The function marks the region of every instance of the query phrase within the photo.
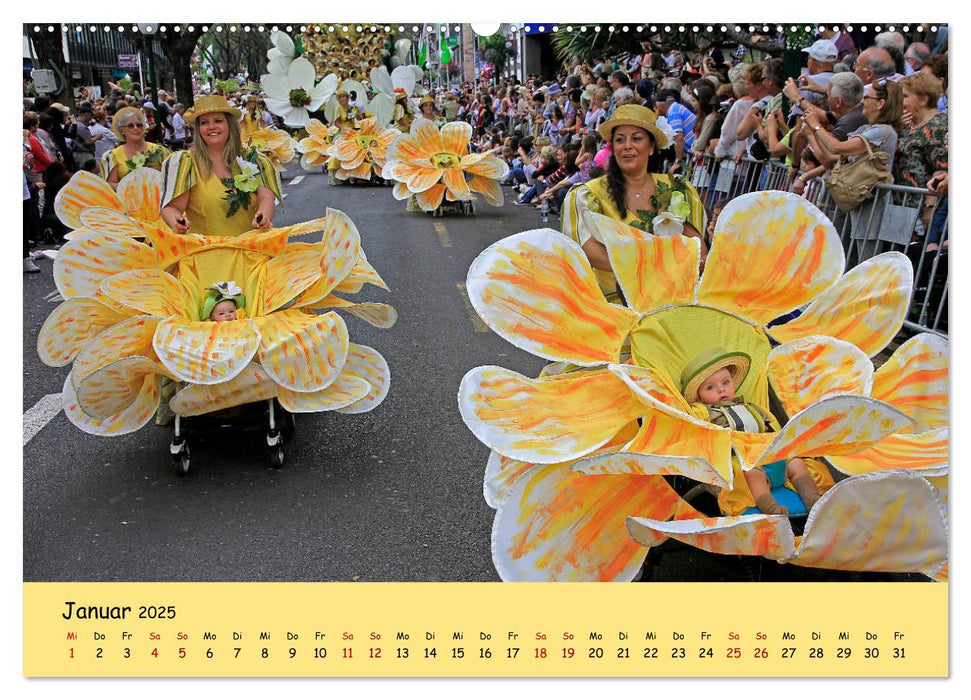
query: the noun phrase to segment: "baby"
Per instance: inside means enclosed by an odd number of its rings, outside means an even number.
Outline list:
[[[690,404],[702,404],[707,408],[709,421],[719,426],[746,432],[774,432],[774,418],[756,404],[745,402],[736,392],[748,374],[751,360],[747,354],[739,352],[730,353],[717,346],[699,354],[685,365],[681,378],[682,393]],[[789,511],[777,502],[771,492],[771,488],[781,486],[787,477],[808,511],[821,496],[803,458],[796,457],[784,462],[775,462],[745,471],[744,475],[757,507],[763,513],[773,515],[786,515]]]
[[[221,322],[237,320],[237,309],[245,309],[245,299],[239,286],[233,281],[218,283],[206,290],[200,317],[203,321]]]

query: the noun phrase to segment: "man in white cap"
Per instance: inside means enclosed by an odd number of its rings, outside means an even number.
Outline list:
[[[801,89],[801,95],[807,99],[812,99],[817,96],[812,93],[825,95],[827,86],[834,73],[834,68],[839,52],[835,43],[829,39],[818,39],[810,47],[802,49],[808,56],[806,69],[798,79],[798,83]]]

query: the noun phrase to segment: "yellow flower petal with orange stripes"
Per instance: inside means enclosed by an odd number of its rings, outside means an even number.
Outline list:
[[[645,454],[629,452],[619,452],[611,454],[598,455],[577,460],[572,467],[575,473],[591,475],[606,474],[618,474],[672,476],[683,476],[698,482],[715,485],[724,488],[731,488],[731,483],[710,464],[699,457],[691,457],[656,454]]]
[[[165,373],[163,367],[149,358],[137,356],[128,356],[113,361],[97,369],[82,379],[72,375],[78,404],[88,417],[102,420],[122,412],[139,401],[143,394],[147,394],[147,400],[157,402],[159,394],[159,377]]]
[[[462,157],[460,162],[462,170],[475,175],[491,180],[503,180],[508,174],[509,169],[507,164],[502,160],[494,155],[482,154],[470,154]]]
[[[85,433],[100,436],[116,436],[135,432],[149,422],[155,414],[158,405],[160,392],[160,376],[144,376],[143,387],[135,401],[121,411],[103,419],[93,418],[84,413],[79,404],[75,392],[70,374],[65,381],[62,393],[62,404],[69,421]]]
[[[253,358],[260,346],[260,333],[253,321],[249,319],[216,323],[187,321],[177,318],[170,318],[159,324],[154,337],[155,351],[161,363],[181,381],[202,384],[215,384],[225,382],[243,371]]]
[[[785,192],[758,192],[740,196],[729,202],[718,218],[710,252],[698,291],[698,301],[742,315],[764,325],[784,313],[806,304],[832,285],[841,275],[844,267],[843,248],[835,228],[825,215],[800,197]]]
[[[454,168],[450,168],[445,170],[442,176],[442,180],[455,199],[466,199],[471,197],[471,191],[467,182],[463,171]]]
[[[429,166],[428,168],[422,168],[408,177],[407,184],[410,190],[417,194],[425,193],[428,190],[439,186],[443,175],[447,169]]]
[[[367,395],[371,388],[370,384],[364,380],[353,376],[343,374],[328,386],[321,390],[313,392],[297,392],[279,387],[279,402],[287,410],[293,413],[311,413],[337,410],[354,403]]]
[[[871,357],[880,352],[894,337],[899,330],[907,313],[913,285],[912,265],[903,253],[889,252],[871,258],[851,270],[833,287],[816,298],[798,318],[768,330],[779,343],[810,335],[827,335],[853,343]]]
[[[165,317],[181,314],[183,305],[183,290],[179,280],[164,271],[155,269],[137,269],[115,274],[102,282],[101,289],[105,294],[117,303],[125,305],[142,313]]]
[[[683,236],[660,237],[651,235],[603,215],[592,213],[583,225],[595,228],[603,237],[614,273],[620,283],[629,307],[641,313],[646,313],[662,306],[691,303],[694,299],[700,256],[700,242],[696,239]]]
[[[783,559],[791,556],[794,549],[794,535],[786,517],[781,516],[747,515],[683,520],[663,521],[638,517],[628,518],[628,527],[634,541],[648,547],[657,545],[670,538],[708,552],[726,555],[759,555],[772,559]]]
[[[441,204],[446,192],[446,186],[441,183],[437,183],[425,190],[416,193],[416,200],[420,208],[425,211],[433,211],[438,208]]]
[[[746,470],[766,464],[771,461],[763,459],[764,454],[775,438],[774,433],[750,433],[739,431],[731,431],[731,445],[741,468]]]
[[[285,254],[271,259],[267,262],[264,286],[264,300],[262,313],[269,314],[290,302],[321,279],[321,254],[317,251],[305,251]]]
[[[711,469],[700,465],[705,473],[712,471],[718,474],[718,483],[732,485],[731,449],[733,432],[674,412],[669,413],[646,406],[640,429],[634,439],[624,448],[623,452],[695,458],[705,465],[710,465]]]
[[[369,161],[362,161],[360,164],[350,169],[345,168],[343,162],[341,168],[335,172],[335,177],[339,180],[347,180],[351,178],[364,179],[370,179],[372,170],[372,163]]]
[[[412,196],[412,192],[409,190],[406,182],[399,181],[394,184],[392,192],[395,199],[399,201],[403,201],[408,199]],[[382,170],[382,176],[389,178],[385,174],[387,171]]]
[[[630,539],[625,520],[630,514],[664,521],[675,513],[680,499],[661,476],[612,475],[590,476],[572,473],[568,464],[556,464],[535,469],[514,482],[498,507],[492,533],[492,547],[494,562],[501,579],[509,581],[631,581],[637,573],[648,551]]]
[[[149,223],[155,226],[167,226],[162,219],[160,214],[162,190],[162,176],[161,172],[152,168],[138,168],[121,179],[117,188],[117,194],[125,213],[138,220]]]
[[[364,284],[372,284],[389,292],[390,289],[378,273],[368,261],[362,250],[350,273],[338,284],[334,291],[345,293],[357,293],[362,289]]]
[[[263,369],[256,363],[250,363],[237,375],[229,381],[211,385],[189,384],[176,393],[169,402],[170,409],[175,413],[182,416],[196,416],[237,406],[270,399],[277,395],[277,386]]]
[[[379,405],[386,397],[390,387],[390,369],[385,359],[379,352],[367,346],[350,343],[347,356],[347,360],[342,371],[341,378],[350,377],[365,381],[369,386],[368,392],[351,404],[338,408],[336,412],[348,414],[356,414],[370,411]]]
[[[155,251],[149,247],[130,238],[94,233],[88,236],[73,240],[60,249],[54,263],[54,282],[63,298],[91,297],[101,289],[101,283],[112,275],[134,269],[157,267]]]
[[[140,238],[145,236],[145,231],[136,219],[131,217],[122,211],[100,207],[89,207],[82,210],[79,215],[81,222],[84,227],[110,235]]]
[[[893,434],[881,440],[871,448],[852,455],[838,456],[830,456],[829,460],[837,470],[845,474],[862,474],[893,469],[903,469],[919,473],[925,477],[944,474],[948,471],[949,449],[949,428],[945,426],[936,429],[914,434]]]
[[[949,393],[948,370],[948,340],[932,334],[920,334],[907,341],[896,350],[888,361],[875,372],[871,395],[875,398],[888,402],[908,415],[917,422],[914,430],[921,431],[946,426],[948,422]]]
[[[799,456],[822,456],[855,454],[870,447],[887,436],[908,428],[914,424],[904,413],[885,403],[863,396],[843,395],[825,398],[792,417],[774,438],[772,443],[757,463],[763,464]]]
[[[468,186],[471,191],[482,195],[484,200],[489,204],[493,206],[502,206],[504,201],[504,196],[503,191],[498,180],[492,179],[480,175],[472,174],[468,181]]]
[[[609,366],[610,371],[627,384],[631,390],[643,403],[667,414],[677,420],[686,420],[700,426],[708,426],[709,422],[694,417],[689,414],[689,405],[665,373],[649,368],[628,364],[613,364]]]
[[[837,339],[823,336],[812,336],[786,343],[775,348],[769,353],[767,370],[769,382],[782,403],[787,415],[794,415],[828,395],[843,393],[869,395],[873,380],[873,365],[867,356],[854,345]]]
[[[469,123],[460,121],[448,122],[440,128],[441,135],[442,151],[456,155],[461,156],[466,152],[473,133],[472,127]]]
[[[539,229],[514,235],[497,242],[481,253],[471,265],[467,281],[467,289],[472,305],[488,326],[517,347],[553,361],[566,361],[585,366],[617,361],[623,344],[636,320],[636,314],[627,308],[609,304],[604,298],[584,253],[575,243],[552,229]]]
[[[41,361],[48,366],[59,367],[68,364],[89,341],[103,331],[128,317],[131,313],[122,313],[93,299],[80,298],[67,300],[59,305],[46,319],[38,335],[37,348]]]
[[[487,446],[515,459],[539,463],[554,463],[583,456],[600,447],[613,437],[621,428],[640,414],[641,405],[622,382],[606,370],[576,372],[535,379],[498,367],[487,366],[474,369],[465,375],[459,389],[459,408],[467,427]]]
[[[333,295],[329,295],[320,301],[307,306],[315,309],[338,308],[357,317],[378,328],[390,328],[394,326],[398,317],[396,310],[391,305],[373,302],[355,303],[340,298]]]
[[[66,226],[75,229],[81,227],[80,212],[87,207],[103,207],[116,210],[122,210],[122,205],[115,192],[105,180],[91,173],[84,171],[79,171],[73,175],[67,184],[62,187],[55,198],[54,205],[54,210],[59,220]]]
[[[153,347],[153,337],[158,325],[163,319],[157,316],[139,315],[124,320],[104,330],[88,343],[76,356],[71,373],[76,383],[82,381],[89,375],[104,366],[130,356],[138,356],[154,362],[156,357]]]
[[[294,391],[311,392],[325,388],[340,375],[347,357],[349,341],[345,323],[334,311],[319,316],[291,309],[254,319],[259,327],[262,338],[259,350],[259,360],[262,367],[280,386]]]
[[[916,476],[900,472],[874,474],[852,477],[837,484],[819,500],[811,513],[794,558],[789,562],[802,566],[854,571],[916,571],[931,576],[947,563],[948,557],[947,516],[942,502],[928,482]]]

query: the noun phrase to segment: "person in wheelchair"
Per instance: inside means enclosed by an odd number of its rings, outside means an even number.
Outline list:
[[[721,347],[715,346],[698,354],[686,364],[681,376],[682,393],[691,406],[694,415],[724,428],[746,432],[775,432],[779,427],[774,417],[754,403],[746,402],[736,391],[748,374],[751,362],[749,356],[742,352],[728,352]],[[760,512],[771,515],[788,515],[788,509],[777,501],[770,489],[782,487],[786,479],[790,482],[808,512],[820,497],[819,490],[803,459],[797,457],[760,466],[744,472],[746,482]]]

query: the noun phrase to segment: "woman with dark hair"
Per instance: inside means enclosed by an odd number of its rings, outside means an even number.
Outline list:
[[[269,159],[258,153],[253,153],[248,161],[241,139],[240,114],[222,96],[200,96],[185,116],[187,123],[193,126],[196,136],[190,150],[177,152],[165,161],[163,170],[162,217],[172,230],[178,233],[197,233],[220,236],[237,236],[251,229],[270,228],[275,214],[275,200],[282,202],[279,175]]]
[[[605,174],[569,191],[564,203],[562,219],[564,232],[582,247],[595,272],[601,289],[609,301],[617,301],[620,296],[605,245],[596,228],[586,226],[587,212],[599,213],[648,232],[660,235],[682,234],[702,240],[702,260],[707,253],[700,231],[704,231],[704,209],[697,192],[692,185],[680,177],[651,173],[648,168],[649,158],[656,148],[668,146],[669,138],[658,126],[656,113],[642,106],[630,104],[619,107],[611,119],[600,125],[599,134],[613,146]]]

